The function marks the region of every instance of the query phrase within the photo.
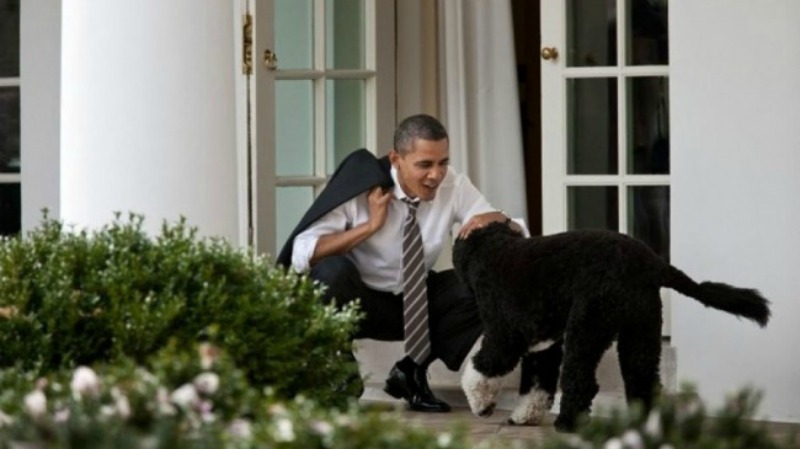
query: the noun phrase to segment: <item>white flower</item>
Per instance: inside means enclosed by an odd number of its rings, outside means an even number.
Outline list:
[[[43,391],[49,385],[49,381],[45,378],[41,377],[37,379],[35,388]],[[53,387],[58,386],[57,382]]]
[[[280,418],[277,423],[277,432],[276,439],[280,442],[289,442],[294,441],[295,435],[292,421],[286,418]]]
[[[158,412],[163,415],[171,416],[176,414],[177,412],[176,408],[171,402],[167,389],[163,387],[158,387],[156,399],[157,400]]]
[[[210,423],[215,421],[216,417],[213,412],[213,405],[211,401],[205,400],[200,400],[194,404],[194,410],[200,414],[200,418],[203,422]]]
[[[112,387],[111,394],[115,402],[114,406],[116,414],[123,419],[129,418],[131,414],[131,408],[130,403],[128,399],[121,390],[117,387]]]
[[[68,421],[68,420],[70,416],[70,409],[66,408],[62,408],[54,413],[54,421],[58,423],[62,423]]]
[[[140,367],[136,367],[136,372],[137,376],[143,380],[146,383],[153,385],[157,385],[159,383],[159,379],[154,375],[148,371]]]
[[[440,433],[437,437],[437,445],[440,447],[444,448],[449,447],[452,441],[452,435],[447,432],[443,432],[445,433]]]
[[[95,396],[99,394],[100,386],[100,382],[96,373],[90,368],[83,366],[79,366],[74,373],[70,385],[72,393],[76,398],[80,398],[85,395]]]
[[[607,440],[603,447],[605,449],[623,449],[623,445],[622,441],[618,438],[615,438],[617,437]]]
[[[109,405],[102,405],[100,409],[100,415],[104,417],[105,418],[109,418],[115,415],[116,413],[115,409],[113,406]]]
[[[243,419],[235,419],[228,425],[228,432],[233,439],[244,440],[250,439],[252,436],[252,427],[250,421]]]
[[[211,368],[214,363],[219,357],[219,349],[215,346],[211,344],[207,343],[201,343],[198,348],[199,353],[201,361],[201,367],[206,370]]]
[[[275,403],[277,404],[273,404],[268,407],[268,412],[273,415],[284,415],[288,413],[287,409],[281,404],[279,403]]]
[[[220,381],[218,375],[212,372],[204,372],[195,377],[194,381],[194,385],[199,393],[205,395],[213,395],[218,389]]]
[[[343,427],[347,427],[353,424],[351,417],[346,415],[340,415],[335,418],[335,423],[339,426]]]
[[[661,425],[661,417],[659,411],[653,409],[649,414],[646,422],[644,426],[644,430],[646,434],[653,437],[657,439],[661,437],[662,430]]]
[[[24,403],[26,411],[32,416],[35,417],[41,416],[43,414],[47,411],[47,399],[45,395],[42,391],[38,390],[34,390],[26,395],[24,398]]]
[[[331,434],[333,430],[333,426],[329,422],[321,420],[314,420],[310,425],[311,429],[316,433],[321,436],[327,436]]]
[[[571,446],[569,447],[575,447],[579,448],[584,446],[585,442],[583,439],[576,435],[568,435],[566,439],[567,443]]]
[[[3,426],[9,425],[13,423],[13,419],[2,411],[1,409],[0,412],[0,428],[5,427]]]
[[[171,401],[175,404],[184,409],[192,408],[199,400],[199,396],[193,384],[184,384],[173,392],[171,395]]]
[[[12,318],[18,315],[18,311],[17,307],[13,306],[8,306],[10,307],[0,307],[0,317],[8,319],[8,318]]]
[[[644,449],[644,442],[641,436],[637,431],[633,430],[629,430],[624,433],[622,437],[622,441],[627,448],[634,449]]]

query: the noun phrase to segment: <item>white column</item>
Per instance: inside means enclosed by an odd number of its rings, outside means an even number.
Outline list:
[[[63,0],[61,136],[61,212],[65,222],[93,228],[111,221],[114,211],[142,213],[146,216],[145,227],[151,231],[158,230],[163,219],[174,221],[182,215],[203,234],[225,237],[233,242],[238,240],[237,169],[235,114],[235,67],[233,6],[228,1],[164,0]]]
[[[41,223],[42,209],[48,209],[50,218],[60,217],[59,196],[59,169],[61,35],[61,0],[27,0],[20,3],[21,11],[21,102],[21,147],[22,165],[21,170],[22,192],[22,227],[25,232]]]

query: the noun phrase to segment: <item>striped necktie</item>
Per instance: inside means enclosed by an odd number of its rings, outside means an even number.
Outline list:
[[[402,246],[403,252],[402,256],[404,285],[403,291],[404,309],[405,353],[418,364],[424,363],[430,353],[430,347],[428,321],[428,307],[426,283],[427,273],[420,229],[417,221],[416,214],[419,202],[414,202],[407,198],[402,199],[408,206],[408,214],[404,224],[403,241]]]

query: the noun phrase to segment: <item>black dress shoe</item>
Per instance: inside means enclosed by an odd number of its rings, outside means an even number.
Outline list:
[[[388,394],[396,398],[402,398],[406,400],[412,410],[426,412],[450,412],[450,406],[446,403],[436,398],[430,388],[427,381],[427,370],[414,363],[410,358],[406,358],[395,364],[391,370],[385,384],[384,391]]]
[[[359,372],[358,363],[352,352],[347,352],[342,355],[346,363],[352,363],[354,372],[349,375],[340,385],[336,386],[335,391],[349,397],[356,399],[360,398],[364,392],[364,384]]]

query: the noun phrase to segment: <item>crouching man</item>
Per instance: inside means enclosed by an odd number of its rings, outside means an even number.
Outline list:
[[[492,222],[510,222],[507,216],[493,208],[467,177],[449,168],[449,144],[447,131],[438,120],[428,115],[415,115],[404,120],[397,128],[389,155],[379,160],[366,150],[358,150],[343,161],[325,189],[300,222],[281,252],[278,262],[310,273],[311,277],[327,286],[324,299],[341,305],[358,298],[364,317],[354,338],[367,338],[385,341],[404,340],[406,356],[395,364],[388,375],[384,390],[393,397],[405,399],[412,410],[430,412],[447,412],[451,408],[432,393],[427,382],[428,365],[440,358],[450,370],[457,371],[483,329],[475,302],[468,288],[458,280],[453,270],[431,271],[455,223],[463,224],[459,233],[461,237]]]

